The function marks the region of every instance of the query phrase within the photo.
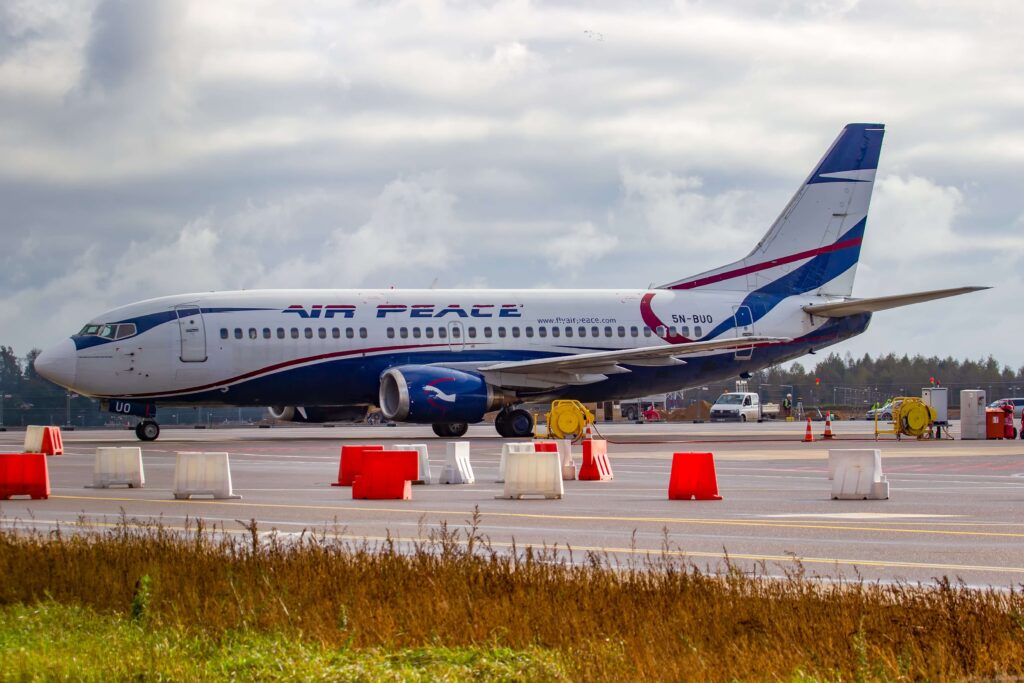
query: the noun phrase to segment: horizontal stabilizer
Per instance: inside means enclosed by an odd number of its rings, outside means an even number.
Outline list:
[[[838,318],[853,315],[880,311],[983,290],[991,288],[982,286],[970,286],[915,293],[860,299],[849,299],[841,301],[819,304],[804,305],[803,310],[811,315],[832,318]]]

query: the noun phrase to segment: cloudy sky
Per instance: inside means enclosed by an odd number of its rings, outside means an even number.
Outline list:
[[[868,333],[835,349],[856,354],[890,352],[976,358],[991,355],[1015,367],[1024,365],[1024,335],[1017,295],[1024,292],[1024,52],[1019,45],[1024,6],[1019,0],[754,0],[690,2],[367,1],[5,0],[0,5],[0,340],[20,353],[56,342],[102,310],[151,296],[212,289],[274,287],[638,287],[667,282],[734,260],[750,250],[845,122],[884,122],[888,127],[854,294],[871,296],[967,284],[996,285],[996,290],[877,315]]]

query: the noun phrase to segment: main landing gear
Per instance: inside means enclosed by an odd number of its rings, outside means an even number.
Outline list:
[[[433,423],[432,428],[436,435],[443,438],[452,437],[456,438],[465,435],[468,430],[468,423],[461,422],[457,423]]]
[[[137,425],[135,429],[136,436],[139,440],[148,442],[156,440],[160,433],[160,428],[157,422],[150,420],[142,420]]]
[[[534,422],[533,417],[527,410],[520,408],[511,409],[506,408],[500,411],[495,418],[494,424],[499,435],[505,438],[523,438],[532,437],[534,432]]]

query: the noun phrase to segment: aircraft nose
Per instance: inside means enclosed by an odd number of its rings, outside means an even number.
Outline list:
[[[74,342],[70,339],[66,339],[58,344],[41,352],[34,361],[34,368],[39,375],[55,383],[68,388],[72,388],[75,382],[77,367],[77,352]]]

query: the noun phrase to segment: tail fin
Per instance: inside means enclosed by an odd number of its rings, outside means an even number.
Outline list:
[[[766,234],[750,254],[741,260],[661,287],[668,289],[692,289],[771,293],[785,296],[807,292],[847,296],[851,294],[884,132],[884,124],[851,123],[846,126]]]

